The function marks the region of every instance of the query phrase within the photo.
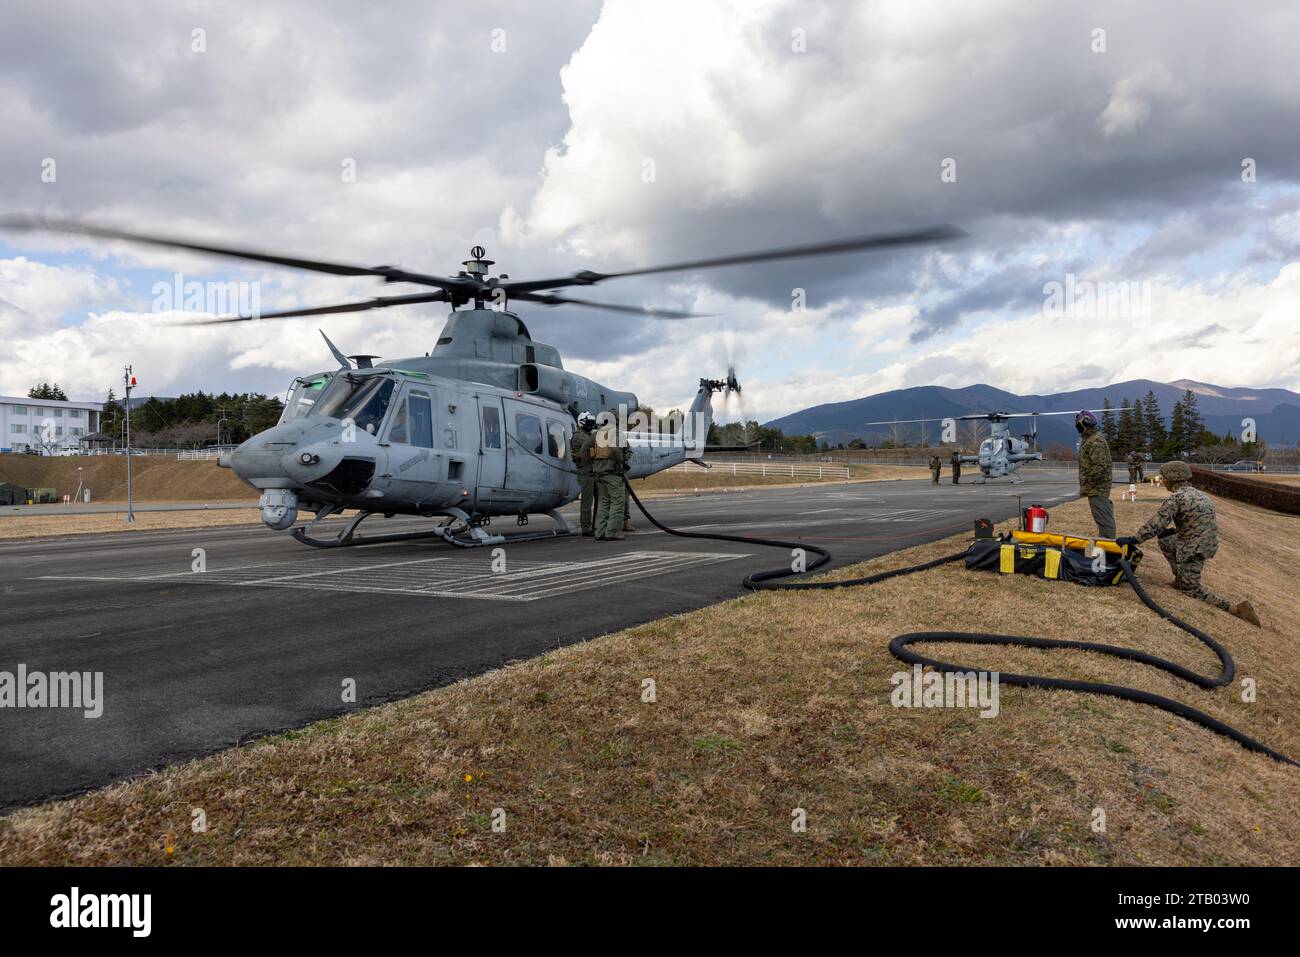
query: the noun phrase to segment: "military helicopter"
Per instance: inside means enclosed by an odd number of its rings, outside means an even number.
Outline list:
[[[990,424],[990,436],[982,440],[977,455],[961,454],[958,459],[964,464],[978,464],[980,474],[974,478],[974,484],[983,484],[989,478],[1010,477],[1012,484],[1021,484],[1025,480],[1018,472],[1021,463],[1027,461],[1040,461],[1044,456],[1036,448],[1037,417],[1047,415],[1076,415],[1077,411],[1015,413],[997,412],[968,414],[954,417],[869,422],[865,425],[892,425],[921,422],[987,420]],[[1011,418],[1031,417],[1033,425],[1031,433],[1018,437],[1011,434],[1008,423]]]
[[[664,319],[686,319],[694,314],[556,295],[555,290],[593,285],[611,279],[941,242],[967,235],[951,225],[603,273],[586,270],[552,278],[517,280],[489,274],[494,263],[478,245],[454,277],[417,273],[390,266],[367,267],[333,263],[142,234],[70,221],[12,214],[0,218],[0,228],[43,230],[146,244],[344,276],[367,276],[425,287],[428,291],[327,306],[200,320],[197,324],[283,319],[441,302],[452,307],[430,353],[380,363],[370,354],[346,355],[325,337],[339,368],[295,378],[280,422],[224,455],[219,463],[261,492],[259,504],[262,522],[311,546],[330,547],[433,537],[457,546],[472,547],[574,534],[558,508],[578,498],[578,486],[568,451],[578,415],[590,411],[604,428],[615,422],[634,450],[628,478],[644,477],[688,460],[703,462],[714,393],[739,394],[734,368],[722,379],[702,378],[679,431],[662,434],[637,427],[637,396],[565,370],[557,348],[534,340],[510,302],[581,306]],[[441,524],[428,530],[359,538],[355,533],[363,521],[376,514],[440,518]],[[546,514],[555,524],[546,531],[497,534],[487,531],[493,518],[512,517],[523,527],[534,514]],[[324,521],[348,509],[357,512],[332,539],[313,537]],[[315,515],[308,524],[295,527],[301,510]]]

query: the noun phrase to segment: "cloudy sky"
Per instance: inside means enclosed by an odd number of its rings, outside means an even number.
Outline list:
[[[863,254],[610,282],[599,298],[703,311],[719,318],[672,322],[519,304],[535,338],[558,345],[569,367],[665,408],[685,403],[700,375],[719,375],[733,358],[746,388],[747,414],[760,418],[903,386],[985,382],[1015,391],[1051,392],[1137,377],[1300,389],[1300,92],[1294,59],[1300,9],[1294,2],[985,2],[746,0],[504,2],[42,3],[9,4],[0,41],[0,211],[33,212],[331,260],[449,274],[478,241],[512,278],[620,268],[943,223],[967,229],[968,241],[907,253]],[[0,234],[0,394],[24,393],[35,381],[56,380],[75,398],[100,398],[131,361],[147,393],[249,388],[280,393],[295,374],[332,366],[317,327],[349,351],[401,357],[430,350],[446,314],[443,305],[188,330],[170,326],[153,287],[173,279],[257,282],[263,311],[419,290],[142,248],[20,233]],[[1088,283],[1106,284],[1100,307],[1087,296]]]

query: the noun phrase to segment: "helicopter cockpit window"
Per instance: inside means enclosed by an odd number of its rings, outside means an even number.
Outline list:
[[[543,435],[541,421],[537,416],[524,414],[516,414],[516,437],[521,446],[537,454],[541,454],[543,450]]]
[[[351,419],[357,428],[373,434],[377,433],[387,412],[394,388],[394,380],[387,376],[359,376],[345,373],[334,378],[313,408],[313,414],[339,419]]]
[[[330,380],[331,375],[325,374],[310,377],[295,379],[280,419],[281,423],[301,418],[310,413]]]
[[[563,426],[558,422],[548,419],[547,448],[548,454],[553,458],[562,460],[567,457],[566,446],[566,436]]]
[[[408,444],[407,406],[405,402],[399,401],[389,429],[388,439],[389,443]]]

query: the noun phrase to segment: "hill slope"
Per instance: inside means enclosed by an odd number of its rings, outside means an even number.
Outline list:
[[[215,501],[256,499],[258,493],[229,470],[219,468],[214,460],[181,461],[170,455],[133,456],[131,461],[133,495],[136,501]],[[126,461],[124,456],[39,456],[4,454],[0,456],[0,480],[27,488],[54,487],[59,496],[75,494],[79,480],[78,469],[84,469],[85,486],[91,489],[93,502],[124,502],[126,498]]]
[[[1213,674],[1214,656],[1145,608],[1128,588],[1097,589],[949,566],[844,592],[759,593],[578,645],[453,686],[285,734],[84,796],[0,818],[2,863],[391,864],[483,863],[724,864],[1300,864],[1300,773],[1164,712],[1101,696],[1003,687],[998,717],[983,719],[970,709],[901,709],[890,706],[891,676],[903,668],[886,650],[891,636],[913,630],[962,628],[1102,641],[1143,649]],[[1300,754],[1300,670],[1292,623],[1300,617],[1300,598],[1288,572],[1300,561],[1300,520],[1221,500],[1223,549],[1207,569],[1206,584],[1225,595],[1254,599],[1266,626],[1259,630],[1173,590],[1159,553],[1140,572],[1155,600],[1226,643],[1242,676],[1258,679],[1258,701],[1243,703],[1240,686],[1204,692],[1148,667],[1081,652],[930,645],[929,654],[978,667],[1105,681],[1139,687],[1190,703],[1290,755]],[[840,571],[882,570],[949,553],[964,542],[957,537]],[[1083,529],[1087,505],[1079,500],[1053,509],[1052,528]],[[1159,502],[1116,503],[1121,529],[1134,528]],[[192,807],[205,809],[209,831],[195,835],[189,827]],[[807,812],[806,834],[790,828],[796,808]],[[646,677],[657,684],[654,702],[641,700]],[[163,855],[166,834],[175,834],[175,856]],[[496,808],[505,813],[504,833],[492,828]]]

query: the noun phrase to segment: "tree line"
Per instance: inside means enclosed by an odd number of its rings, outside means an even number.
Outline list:
[[[132,446],[146,448],[197,448],[219,444],[238,444],[276,424],[283,410],[282,400],[259,393],[206,393],[199,391],[172,398],[151,398],[131,410]],[[110,388],[104,406],[100,430],[121,443],[125,416],[125,405]]]
[[[734,422],[721,425],[714,423],[710,425],[706,443],[711,446],[743,446],[762,451],[805,453],[814,453],[820,449],[817,437],[810,435],[786,436],[781,428],[762,426],[755,419],[746,422]],[[826,447],[825,439],[820,447]]]
[[[1242,442],[1230,432],[1220,436],[1206,428],[1195,394],[1189,388],[1174,405],[1167,423],[1154,392],[1150,389],[1143,398],[1123,399],[1117,409],[1108,398],[1102,402],[1102,430],[1114,458],[1123,457],[1133,451],[1148,453],[1156,461],[1190,457],[1213,464],[1261,456],[1266,445],[1259,436],[1250,442]]]

